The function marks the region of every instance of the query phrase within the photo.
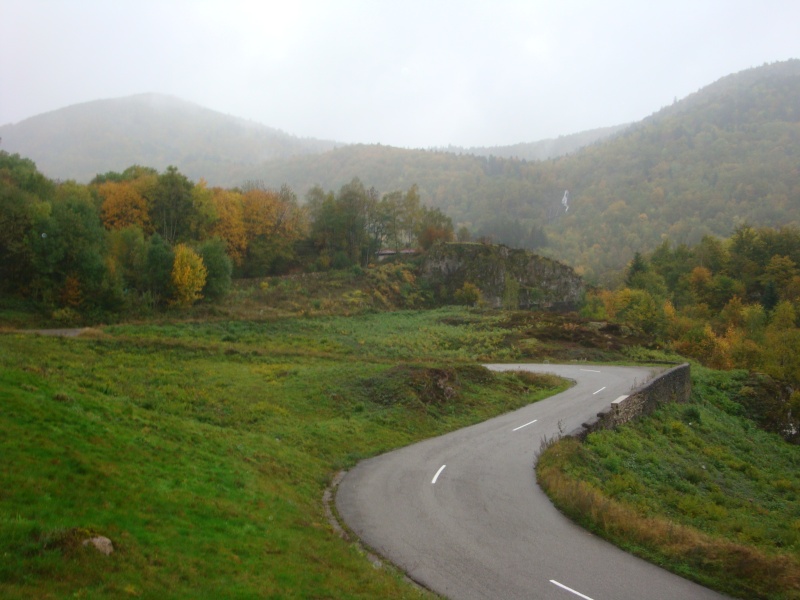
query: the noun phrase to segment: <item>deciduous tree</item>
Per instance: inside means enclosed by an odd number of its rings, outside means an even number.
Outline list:
[[[188,178],[179,172],[176,167],[170,166],[158,178],[151,201],[151,217],[155,228],[166,241],[171,244],[188,237],[193,218],[192,185]]]
[[[106,271],[104,256],[105,233],[91,196],[87,188],[74,182],[65,182],[58,187],[48,212],[43,211],[35,221],[29,239],[33,255],[32,260],[35,283],[35,293],[44,303],[55,303],[68,276],[77,279],[82,296],[91,302],[97,301]]]
[[[203,297],[212,301],[219,300],[231,290],[232,262],[225,250],[226,246],[224,241],[219,238],[213,238],[203,242],[198,248],[198,252],[207,270],[207,276],[202,292]]]
[[[22,190],[0,178],[0,291],[19,291],[27,285],[32,275],[32,255],[29,236],[33,235],[32,230],[36,213],[36,206],[41,203],[35,196]]]
[[[226,251],[236,266],[242,266],[247,248],[247,237],[243,214],[242,195],[238,192],[216,188],[212,188],[212,200],[214,204],[216,214],[218,218],[211,229],[211,235],[225,241]]]
[[[101,214],[103,223],[107,229],[117,230],[132,226],[137,226],[144,231],[151,231],[151,225],[147,200],[140,192],[137,185],[129,180],[120,182],[108,181],[98,186],[98,193],[102,199]]]
[[[186,244],[178,244],[175,248],[174,260],[171,275],[171,279],[173,291],[172,305],[180,307],[187,307],[202,298],[202,291],[207,279],[207,270],[200,256]]]
[[[171,276],[174,260],[174,251],[157,232],[148,241],[146,252],[146,259],[145,282],[150,301],[154,305],[159,305],[172,294]]]
[[[144,291],[147,287],[147,245],[143,231],[139,226],[133,225],[128,227],[109,232],[107,242],[108,259],[112,263],[112,268],[121,278],[125,289]]]
[[[291,263],[294,256],[293,248],[296,241],[305,235],[307,230],[305,211],[298,206],[296,196],[288,186],[283,186],[280,191],[265,189],[254,187],[242,195],[242,215],[247,246],[244,269],[246,276],[262,276],[281,270],[279,265]]]
[[[202,241],[211,238],[215,223],[220,219],[216,209],[213,191],[209,189],[207,183],[203,178],[193,186],[191,194],[192,209],[189,227],[192,239]]]
[[[434,243],[441,242],[451,242],[454,238],[454,231],[452,220],[443,213],[437,208],[432,208],[422,207],[420,211],[417,238],[419,245],[426,250],[430,248]]]

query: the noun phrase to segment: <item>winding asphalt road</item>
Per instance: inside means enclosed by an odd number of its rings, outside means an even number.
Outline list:
[[[719,600],[725,597],[681,578],[626,553],[579,528],[558,512],[536,484],[533,466],[541,438],[572,430],[652,374],[647,368],[546,365],[488,365],[495,370],[522,369],[553,373],[578,382],[566,392],[494,419],[361,462],[344,477],[337,490],[336,505],[340,516],[365,544],[426,587],[451,599],[625,600]]]

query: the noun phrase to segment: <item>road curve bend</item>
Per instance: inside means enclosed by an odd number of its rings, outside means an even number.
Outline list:
[[[565,392],[486,422],[363,461],[347,474],[337,488],[336,505],[339,515],[364,543],[427,588],[451,599],[624,600],[719,600],[725,597],[688,581],[622,551],[573,524],[555,509],[536,483],[532,465],[542,437],[570,431],[653,374],[650,368],[564,365],[503,365],[486,365],[493,370],[525,370],[553,373],[577,382]]]

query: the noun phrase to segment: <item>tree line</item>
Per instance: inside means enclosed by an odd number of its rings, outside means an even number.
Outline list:
[[[370,264],[380,249],[426,248],[437,241],[454,239],[453,222],[439,210],[422,206],[417,187],[382,194],[355,178],[337,192],[311,188],[303,205],[288,185],[272,190],[259,181],[249,181],[237,188],[209,187],[203,179],[194,183],[173,166],[161,172],[134,164],[123,171],[97,175],[88,185],[50,180],[39,172],[32,160],[0,151],[0,293],[17,296],[67,316],[74,313],[118,311],[139,307],[187,306],[201,299],[213,302],[228,293],[233,277],[255,277]]]

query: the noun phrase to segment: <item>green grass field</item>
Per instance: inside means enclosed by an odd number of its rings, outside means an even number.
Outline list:
[[[617,361],[665,358],[662,352],[637,347],[635,338],[599,336],[594,327],[554,316],[448,308],[428,311],[363,312],[354,316],[272,317],[268,320],[165,321],[90,329],[80,338],[56,338],[8,332],[0,334],[0,444],[4,467],[0,474],[0,598],[410,598],[426,596],[390,568],[375,569],[356,544],[341,540],[325,517],[322,495],[336,473],[363,458],[487,419],[563,389],[563,381],[490,373],[477,365],[483,361],[602,358]],[[722,373],[694,367],[694,398],[691,404],[666,406],[654,416],[621,429],[590,436],[586,445],[563,442],[552,447],[540,462],[539,479],[565,513],[623,547],[738,598],[798,599],[800,587],[800,451],[775,436],[758,430],[735,399],[746,381],[742,373]],[[117,550],[109,557],[80,544],[93,535],[109,536]]]
[[[564,387],[551,379],[523,380],[512,374],[492,374],[476,365],[476,360],[506,358],[511,351],[492,321],[463,308],[314,319],[120,326],[69,339],[7,333],[0,336],[0,450],[4,465],[0,479],[0,598],[401,598],[421,595],[390,569],[376,570],[354,545],[339,538],[325,518],[321,495],[335,473],[363,458],[476,422],[534,401]],[[110,537],[117,551],[107,557],[80,544],[94,534]]]

